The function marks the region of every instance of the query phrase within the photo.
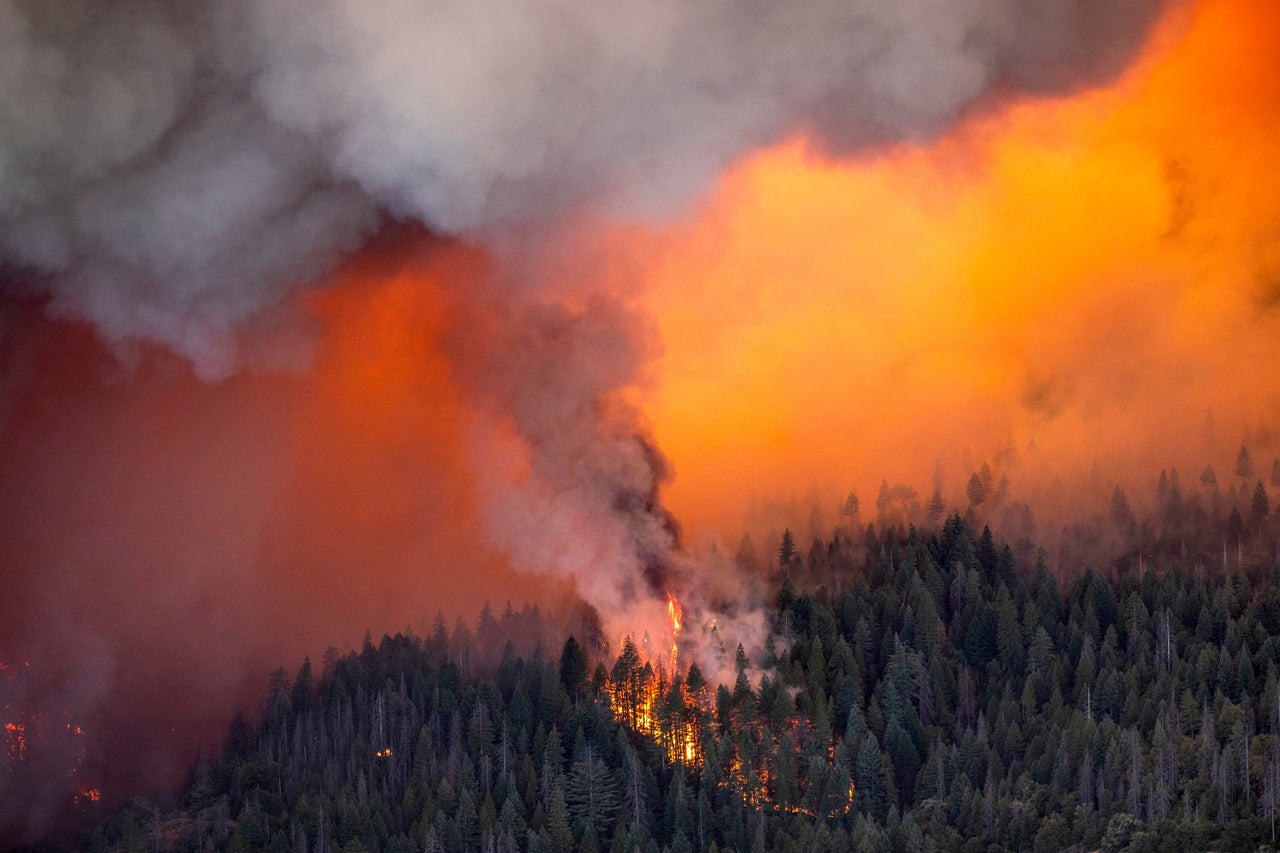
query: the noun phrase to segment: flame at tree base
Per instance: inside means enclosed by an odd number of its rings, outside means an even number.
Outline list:
[[[686,677],[678,676],[680,662],[679,639],[682,628],[683,611],[677,599],[668,592],[666,638],[660,649],[653,649],[647,633],[640,647],[630,635],[624,638],[621,652],[604,687],[611,710],[617,720],[639,734],[653,739],[663,748],[670,762],[680,762],[692,767],[700,766],[703,753],[701,734],[709,718],[709,703],[706,683],[696,665],[692,664]],[[658,667],[654,668],[651,658],[658,658]]]
[[[767,750],[750,750],[745,760],[736,735],[746,733],[756,745],[777,736],[759,714],[743,714],[739,707],[713,708],[709,686],[696,662],[690,664],[684,677],[680,675],[679,642],[683,613],[677,598],[668,594],[668,627],[669,653],[652,648],[647,633],[639,646],[630,634],[623,639],[622,649],[602,687],[614,718],[637,734],[655,741],[672,764],[680,763],[701,774],[708,746],[727,737],[734,743],[725,766],[720,768],[721,785],[730,786],[745,807],[837,820],[851,813],[855,803],[855,784],[847,779],[847,795],[824,797],[823,804],[806,805],[804,796],[795,802],[778,798],[776,757]],[[801,743],[811,723],[798,717],[789,717],[782,728],[792,735],[792,744]],[[750,703],[756,702],[746,679],[745,657],[739,647],[737,693],[744,693]],[[826,757],[829,769],[835,770],[835,747],[828,743]],[[722,686],[716,705],[729,696]],[[659,660],[656,669],[651,659]]]

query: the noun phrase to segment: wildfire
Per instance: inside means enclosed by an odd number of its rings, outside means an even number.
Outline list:
[[[622,649],[604,686],[611,712],[618,721],[662,747],[670,761],[697,768],[703,763],[702,732],[716,724],[735,731],[745,725],[758,742],[769,737],[763,717],[744,719],[735,711],[731,721],[719,725],[713,722],[708,687],[696,665],[690,666],[686,677],[680,677],[679,640],[683,617],[681,605],[673,595],[667,594],[667,638],[671,642],[668,653],[645,633],[639,645],[631,635],[622,638]],[[850,780],[846,796],[826,794],[818,802],[780,801],[773,756],[740,755],[736,741],[722,779],[746,807],[835,819],[851,813],[855,799],[855,786]],[[805,743],[809,722],[793,716],[783,726],[795,744]],[[828,744],[825,752],[828,764],[835,765],[835,745]]]
[[[679,643],[683,614],[682,607],[674,595],[667,593],[667,623],[663,645],[655,649],[647,632],[640,647],[631,636],[623,637],[622,650],[605,689],[614,717],[640,734],[651,738],[664,748],[670,761],[695,766],[701,761],[702,752],[699,734],[702,722],[708,717],[707,698],[696,685],[691,689],[688,679],[680,677]]]
[[[26,725],[22,723],[10,723],[4,724],[10,769],[27,760],[28,742],[27,738]]]
[[[0,694],[3,730],[0,734],[0,766],[16,780],[19,788],[33,771],[43,778],[55,767],[65,773],[65,787],[60,794],[76,809],[83,811],[88,804],[102,800],[101,789],[91,784],[93,780],[84,779],[87,753],[87,739],[85,730],[65,708],[59,714],[23,698],[32,692],[24,682],[35,675],[30,662],[24,661],[18,666],[0,661],[0,684],[5,690]]]
[[[391,757],[393,753],[390,747],[386,747],[375,752],[375,757],[381,759],[386,759]]]
[[[92,787],[80,789],[73,796],[73,805],[81,811],[85,811],[89,804],[99,802],[102,798],[102,791],[97,788]]]

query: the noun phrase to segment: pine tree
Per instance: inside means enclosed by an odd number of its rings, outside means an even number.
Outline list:
[[[884,766],[881,750],[874,734],[868,732],[859,747],[855,761],[854,776],[856,803],[859,812],[873,818],[879,819],[883,817],[887,805]]]
[[[547,833],[550,844],[550,849],[557,851],[566,851],[574,849],[574,836],[571,826],[564,788],[558,781],[552,792],[551,801],[547,819]]]
[[[1110,502],[1109,516],[1114,525],[1122,531],[1126,531],[1134,524],[1135,518],[1125,495],[1119,485],[1115,485]]]
[[[588,664],[585,650],[571,634],[563,646],[559,669],[561,683],[569,696],[575,697],[585,683]]]
[[[1256,485],[1252,498],[1251,505],[1251,518],[1255,526],[1261,529],[1269,514],[1270,508],[1268,496],[1263,484],[1259,481]]]
[[[1242,445],[1236,459],[1235,470],[1236,475],[1243,483],[1252,478],[1254,474],[1254,469],[1250,454],[1246,446]]]
[[[638,650],[632,638],[628,636],[624,641],[623,648],[610,673],[610,682],[613,686],[618,704],[623,708],[626,720],[632,728],[636,728],[643,697],[644,686],[643,669]]]
[[[298,713],[304,713],[309,709],[311,697],[314,688],[312,670],[309,657],[305,657],[303,662],[294,681],[291,696],[291,703],[294,711]]]
[[[966,492],[971,510],[984,502],[986,495],[986,490],[978,474],[975,473],[971,475],[966,488]]]
[[[784,530],[778,552],[779,567],[784,573],[788,573],[791,566],[797,556],[796,548],[793,535],[789,528]]]
[[[599,837],[606,837],[611,827],[618,804],[616,785],[612,774],[590,745],[586,745],[572,766],[565,788],[565,799],[573,825],[583,834],[590,832]]]

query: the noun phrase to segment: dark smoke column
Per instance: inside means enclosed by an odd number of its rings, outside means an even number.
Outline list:
[[[580,593],[604,615],[608,627],[631,631],[664,624],[667,591],[680,582],[673,574],[679,535],[674,520],[660,503],[658,491],[667,476],[667,462],[648,438],[642,416],[624,397],[651,356],[654,337],[639,315],[614,298],[597,294],[577,308],[556,304],[477,299],[460,309],[463,314],[451,348],[459,369],[500,428],[498,433],[480,428],[476,434],[476,463],[484,481],[487,526],[495,542],[522,571],[573,578]],[[500,431],[505,426],[515,433],[504,440]]]

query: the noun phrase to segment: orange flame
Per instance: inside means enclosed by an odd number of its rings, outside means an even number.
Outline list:
[[[614,717],[638,733],[655,741],[665,750],[670,761],[696,766],[701,760],[702,752],[699,735],[702,722],[706,717],[705,696],[694,695],[679,679],[679,638],[682,621],[682,608],[675,596],[667,593],[667,630],[671,646],[664,659],[655,644],[652,648],[647,634],[639,645],[630,637],[623,637],[624,656],[633,650],[636,656],[624,672],[616,671],[604,687]],[[656,668],[650,658],[657,658]]]
[[[10,763],[10,767],[26,761],[28,744],[25,723],[5,723],[6,738]]]
[[[671,646],[669,667],[672,672],[676,672],[678,661],[678,643],[681,627],[682,609],[677,599],[668,591],[668,620],[671,637]]]

